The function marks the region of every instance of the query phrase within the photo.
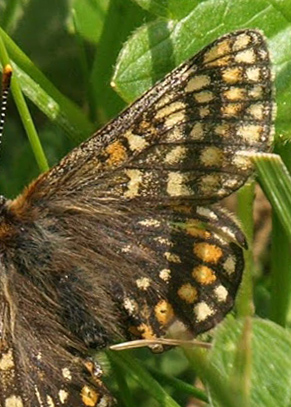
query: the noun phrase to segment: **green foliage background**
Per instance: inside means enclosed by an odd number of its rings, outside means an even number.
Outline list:
[[[148,350],[135,351],[133,356],[127,353],[108,353],[110,365],[105,361],[108,385],[117,397],[120,406],[189,406],[190,397],[194,395],[209,406],[231,407],[283,407],[291,405],[291,350],[290,317],[291,271],[290,251],[291,223],[291,181],[286,167],[290,169],[291,90],[291,0],[285,0],[70,0],[8,0],[0,0],[0,35],[15,69],[15,76],[25,95],[42,145],[50,166],[57,162],[66,152],[117,114],[121,109],[182,61],[190,57],[215,38],[229,31],[241,28],[257,28],[264,31],[273,57],[278,106],[275,151],[281,155],[287,167],[277,158],[256,159],[262,184],[274,206],[273,232],[271,238],[271,249],[260,264],[254,264],[252,256],[253,217],[252,213],[253,185],[249,184],[239,194],[238,214],[249,239],[250,249],[246,254],[247,268],[234,315],[228,317],[214,333],[213,351],[206,353],[197,351],[176,349],[162,355],[151,355]],[[0,190],[3,195],[13,197],[40,172],[16,109],[11,100],[2,145],[0,167]],[[191,386],[197,374],[203,380],[206,390],[201,391]],[[5,62],[5,52],[0,45],[0,60]]]

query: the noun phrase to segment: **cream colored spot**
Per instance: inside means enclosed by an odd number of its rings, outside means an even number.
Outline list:
[[[111,403],[112,405],[112,399],[106,396],[104,396],[101,398],[102,399],[98,401],[98,407],[106,407],[110,406]]]
[[[258,67],[248,67],[245,72],[246,76],[249,81],[256,82],[260,81],[261,73],[261,69]]]
[[[127,185],[128,190],[123,195],[127,198],[134,198],[139,195],[139,187],[142,181],[142,173],[140,170],[134,169],[129,169],[125,170],[126,175],[130,178],[130,179]]]
[[[187,152],[187,148],[186,148],[183,146],[179,146],[175,147],[166,155],[165,160],[166,163],[171,165],[180,163],[186,156]]]
[[[202,104],[203,103],[207,103],[213,100],[214,99],[214,95],[213,92],[209,91],[204,91],[194,94],[194,97],[197,102]]]
[[[238,128],[237,134],[241,137],[246,141],[251,143],[258,142],[260,139],[262,131],[262,126],[258,125],[250,124],[246,124],[241,126]]]
[[[198,215],[211,219],[216,220],[218,219],[216,214],[212,211],[209,209],[205,207],[200,207],[199,205],[196,210]]]
[[[231,101],[240,100],[244,100],[246,97],[246,90],[243,88],[235,87],[231,87],[231,88],[225,91],[224,92],[224,97]]]
[[[222,150],[216,147],[205,147],[203,151],[201,152],[200,156],[200,160],[203,165],[208,166],[216,166],[221,167],[223,162],[224,155]]]
[[[229,137],[231,134],[231,129],[230,125],[226,123],[223,123],[218,125],[214,128],[214,132],[218,135],[222,137]]]
[[[190,137],[195,140],[198,140],[204,137],[203,124],[199,122],[197,122],[193,127],[190,133]]]
[[[254,88],[249,89],[248,94],[249,97],[251,98],[258,99],[263,98],[263,90],[262,86],[258,85],[256,85],[252,87]]]
[[[146,277],[144,277],[137,279],[136,282],[137,287],[142,290],[147,290],[150,285],[151,280],[150,279]]]
[[[227,39],[225,39],[211,48],[208,52],[205,53],[204,59],[204,63],[207,63],[221,57],[222,56],[231,52],[230,41]]]
[[[149,218],[138,222],[140,225],[148,227],[159,227],[161,225],[160,221],[156,220],[158,219],[151,218]]]
[[[211,83],[211,80],[209,76],[205,75],[197,75],[190,79],[185,88],[185,91],[188,93],[199,90],[207,86]]]
[[[164,269],[160,271],[159,276],[163,281],[168,282],[171,278],[171,270],[169,269]]]
[[[5,398],[5,407],[24,407],[23,402],[20,396],[12,395],[8,396],[10,397]]]
[[[199,258],[207,263],[212,263],[217,264],[223,255],[221,248],[213,244],[211,244],[204,242],[198,242],[200,243],[195,243],[194,246],[193,250],[195,255]]]
[[[200,180],[200,189],[202,193],[207,194],[212,194],[215,192],[217,192],[220,186],[220,176],[217,174],[211,174],[203,176],[202,176]]]
[[[184,134],[182,130],[177,127],[175,127],[170,130],[166,132],[164,136],[162,136],[161,141],[166,142],[170,142],[170,143],[182,140],[184,136]]]
[[[244,33],[239,35],[238,35],[233,45],[233,51],[238,51],[242,49],[247,47],[251,41],[251,37],[248,34]]]
[[[233,163],[237,168],[245,170],[252,168],[252,164],[250,159],[248,156],[237,153],[233,158]],[[237,183],[237,181],[234,182]]]
[[[68,381],[71,381],[72,380],[72,376],[70,370],[67,368],[63,368],[62,370],[62,374],[64,378]]]
[[[230,117],[238,116],[241,111],[243,108],[243,104],[239,103],[230,103],[222,106],[221,110],[223,115]]]
[[[172,94],[170,95],[164,95],[156,104],[156,109],[160,109],[166,105],[167,105],[171,102],[172,98]]]
[[[195,280],[196,281],[204,285],[211,284],[216,280],[216,277],[214,271],[210,268],[204,265],[200,265],[193,268],[192,275]]]
[[[157,236],[159,237],[155,237],[154,240],[163,245],[170,246],[168,247],[173,246],[173,243],[168,239],[161,236]]]
[[[128,297],[126,297],[125,299],[124,297],[123,304],[124,308],[128,311],[129,315],[134,315],[138,310],[138,305],[135,300],[132,299]]]
[[[185,111],[179,111],[181,112],[174,113],[170,115],[165,118],[165,127],[170,128],[174,125],[176,125],[184,121],[186,116],[185,115]]]
[[[155,314],[156,318],[161,325],[167,325],[173,319],[174,315],[173,309],[171,305],[165,300],[161,300],[155,307]]]
[[[236,239],[236,237],[232,230],[226,226],[225,226],[221,228],[222,232],[223,232],[230,237],[235,241]]]
[[[187,182],[187,177],[183,174],[178,172],[169,172],[168,176],[167,185],[167,193],[171,196],[191,196],[193,191],[184,184]]]
[[[226,260],[223,265],[224,268],[228,275],[232,275],[235,271],[236,267],[236,260],[235,256],[231,255],[226,259]]]
[[[223,80],[227,83],[231,84],[236,83],[240,81],[242,81],[243,77],[242,69],[239,67],[230,67],[232,68],[227,68],[223,70],[222,75]]]
[[[233,190],[237,188],[238,186],[238,180],[235,178],[229,178],[225,180],[224,181],[223,186],[225,190],[227,188]]]
[[[200,322],[204,321],[212,315],[214,314],[214,310],[208,306],[206,302],[203,301],[194,306],[194,312],[196,316],[197,321]]]
[[[96,391],[87,385],[86,385],[82,388],[81,392],[81,396],[82,400],[85,405],[85,406],[92,407],[96,406],[97,402],[98,402],[99,396]]]
[[[178,289],[178,296],[184,301],[188,303],[192,303],[196,301],[198,297],[198,293],[196,288],[189,283],[187,283],[183,285]]]
[[[149,144],[145,139],[144,137],[137,135],[133,134],[131,131],[127,131],[124,136],[128,141],[130,150],[133,151],[137,151],[139,152],[145,149]]]
[[[110,165],[118,165],[123,162],[127,159],[127,153],[125,147],[119,141],[115,141],[106,148],[106,151],[109,155],[107,162]]]
[[[207,63],[206,67],[224,67],[229,65],[232,61],[230,57],[231,56],[226,56],[215,60],[212,62]]]
[[[166,259],[170,262],[175,263],[181,263],[181,261],[180,257],[176,254],[169,252],[165,252],[164,255]]]
[[[12,349],[9,349],[7,353],[3,353],[1,356],[0,363],[0,370],[6,371],[14,368],[14,363]]]
[[[210,114],[210,110],[208,106],[203,106],[205,107],[201,107],[200,106],[199,111],[200,118],[204,118],[208,116]]]
[[[238,63],[243,63],[254,64],[256,61],[256,56],[254,50],[255,49],[248,49],[237,53],[235,56],[235,61]]]
[[[219,285],[214,289],[214,293],[216,297],[219,302],[225,302],[227,298],[228,294],[228,293],[226,289],[223,285]]]
[[[254,119],[258,120],[262,120],[264,117],[264,108],[263,104],[257,103],[258,104],[253,104],[248,107],[247,111]]]
[[[51,396],[49,395],[46,396],[47,402],[47,406],[50,407],[55,407],[55,404]]]
[[[180,110],[181,110],[185,109],[185,105],[183,102],[179,101],[178,102],[174,102],[161,109],[157,111],[155,118],[158,119],[162,119],[167,118],[174,113]]]
[[[61,389],[58,394],[59,395],[59,399],[62,404],[64,404],[65,403],[67,399],[69,394],[68,393],[68,392],[62,389]]]

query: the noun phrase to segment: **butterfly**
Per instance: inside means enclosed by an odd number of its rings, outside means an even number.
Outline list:
[[[177,323],[196,335],[215,326],[232,309],[244,267],[243,250],[247,245],[244,235],[234,218],[216,203],[243,185],[254,170],[248,153],[268,151],[272,143],[274,111],[272,78],[269,55],[265,38],[259,31],[247,29],[223,35],[173,71],[102,129],[72,151],[49,171],[41,175],[13,200],[2,198],[0,208],[0,401],[1,407],[74,406],[110,407],[114,401],[102,380],[102,370],[98,362],[89,357],[89,349],[101,349],[124,339],[163,337]]]

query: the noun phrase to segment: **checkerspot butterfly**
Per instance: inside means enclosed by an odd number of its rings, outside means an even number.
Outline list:
[[[272,80],[269,56],[264,37],[257,30],[240,30],[219,38],[169,74],[115,119],[70,153],[57,165],[37,178],[14,200],[2,199],[0,209],[1,284],[0,291],[0,403],[2,407],[111,406],[114,402],[103,383],[99,365],[88,357],[88,348],[101,349],[121,339],[161,337],[178,321],[196,335],[216,325],[232,307],[244,268],[243,249],[246,245],[245,238],[235,220],[215,203],[239,188],[254,171],[247,153],[268,151],[272,142],[273,122]]]

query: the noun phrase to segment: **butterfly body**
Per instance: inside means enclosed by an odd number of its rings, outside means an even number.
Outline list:
[[[87,357],[89,348],[101,349],[119,340],[137,338],[152,338],[164,336],[177,320],[195,335],[205,331],[216,325],[232,307],[244,268],[243,249],[246,245],[245,238],[238,225],[226,211],[212,204],[240,187],[254,170],[246,152],[269,151],[272,135],[273,108],[270,63],[264,37],[255,30],[243,30],[223,36],[172,72],[114,120],[70,153],[57,165],[34,181],[15,200],[2,201],[0,216],[0,328],[0,407],[109,406],[114,402],[103,384],[99,365]]]

